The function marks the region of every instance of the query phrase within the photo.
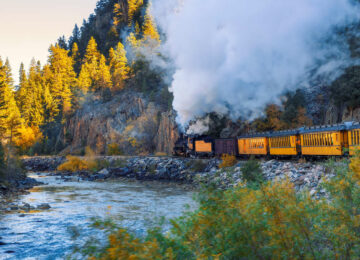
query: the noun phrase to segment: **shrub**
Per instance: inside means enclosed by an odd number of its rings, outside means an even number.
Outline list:
[[[223,154],[221,157],[222,161],[220,165],[219,164],[219,168],[225,168],[234,166],[237,162],[236,156],[227,154]]]
[[[85,148],[85,156],[83,159],[78,157],[69,155],[65,158],[68,160],[56,168],[60,171],[68,171],[72,172],[86,170],[92,171],[96,171],[100,169],[103,165],[102,165],[101,161],[95,159],[95,154],[91,149],[89,146]]]
[[[110,144],[109,144],[107,148],[108,148],[107,150],[107,154],[110,156],[123,155],[123,153],[120,148],[118,144],[114,143]]]
[[[59,166],[58,167],[57,169],[60,171],[68,171],[72,172],[84,170],[89,170],[89,168],[88,163],[84,160],[83,160],[78,157],[69,155],[69,156],[66,157],[67,161]]]
[[[254,159],[255,158],[250,158],[250,160],[246,161],[242,167],[241,166],[241,171],[243,175],[243,179],[251,183],[260,183],[264,182],[264,179],[261,167],[259,162]]]
[[[187,163],[187,167],[194,171],[195,172],[203,172],[205,169],[207,165],[207,164],[204,160],[200,160],[199,159],[195,160],[192,160]]]

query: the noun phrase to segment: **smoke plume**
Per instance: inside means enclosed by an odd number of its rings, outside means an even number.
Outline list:
[[[153,0],[153,13],[166,37],[164,48],[166,53],[174,62],[175,69],[171,90],[174,94],[173,106],[178,113],[178,122],[185,126],[191,119],[203,116],[207,113],[214,111],[218,113],[229,114],[234,118],[241,116],[250,117],[259,113],[268,102],[276,102],[279,95],[288,89],[294,89],[304,84],[304,79],[315,67],[317,72],[333,76],[349,63],[348,47],[345,40],[331,39],[337,29],[359,20],[359,8],[349,0],[303,0],[299,1],[277,0],[250,1],[246,0]]]

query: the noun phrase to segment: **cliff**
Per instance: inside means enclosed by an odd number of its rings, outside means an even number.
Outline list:
[[[73,153],[78,154],[83,153],[84,147],[89,146],[98,154],[105,154],[109,144],[116,144],[122,153],[131,155],[138,154],[149,154],[159,152],[170,154],[178,135],[175,120],[175,116],[173,112],[164,111],[163,107],[153,102],[150,102],[141,94],[133,92],[124,92],[124,93],[114,96],[112,100],[105,103],[98,100],[93,100],[88,102],[80,109],[76,113],[66,124],[63,129],[61,135],[61,139],[66,147],[61,154]]]

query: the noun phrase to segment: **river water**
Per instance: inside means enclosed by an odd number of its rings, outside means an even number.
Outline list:
[[[64,182],[57,177],[47,175],[42,173],[29,176],[47,184],[32,189],[30,193],[19,198],[16,204],[28,203],[35,206],[45,202],[51,205],[51,210],[37,211],[23,214],[19,213],[12,213],[0,216],[0,240],[5,244],[0,246],[0,259],[62,259],[72,251],[74,243],[71,235],[75,232],[80,234],[80,240],[84,240],[88,237],[99,233],[99,231],[91,227],[94,218],[105,218],[110,217],[116,222],[140,235],[145,234],[147,228],[155,224],[161,216],[170,219],[180,216],[184,211],[196,208],[196,204],[193,199],[194,192],[184,189],[184,186],[166,183],[129,181],[129,180],[98,182]]]

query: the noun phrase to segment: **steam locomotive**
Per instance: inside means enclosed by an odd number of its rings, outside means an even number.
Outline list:
[[[295,129],[282,131],[255,133],[239,136],[236,138],[219,139],[206,136],[188,136],[182,135],[176,143],[174,150],[174,155],[189,157],[213,157],[225,154],[233,155],[239,157],[259,156],[279,158],[284,157],[315,157],[344,156],[353,155],[357,149],[360,149],[360,122],[346,122],[341,124],[306,127]]]

